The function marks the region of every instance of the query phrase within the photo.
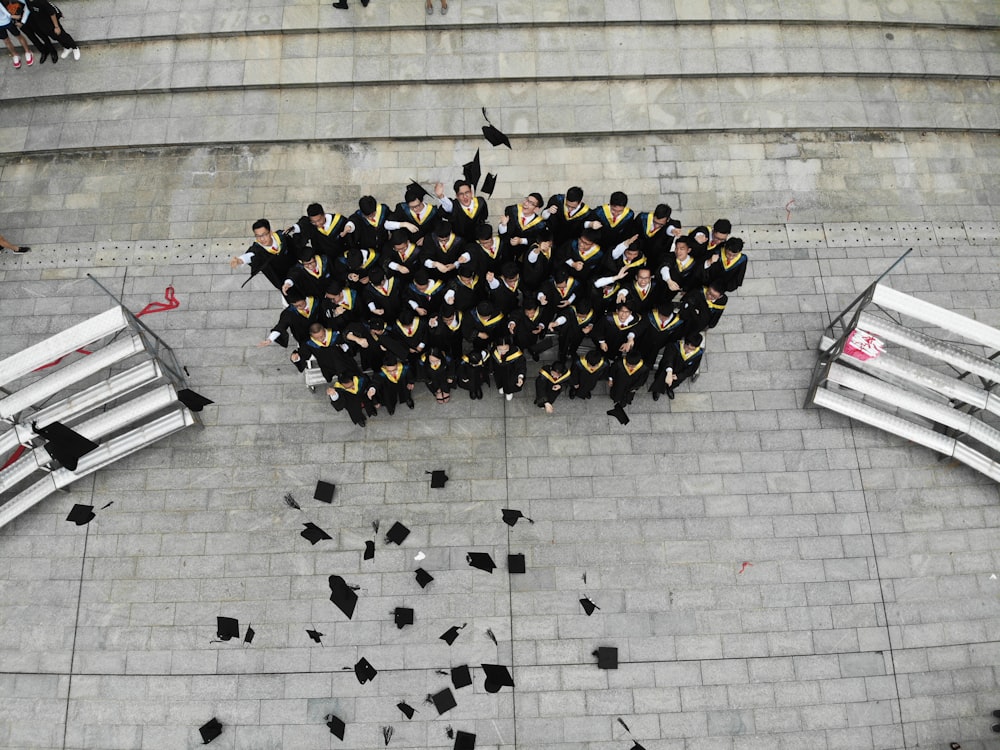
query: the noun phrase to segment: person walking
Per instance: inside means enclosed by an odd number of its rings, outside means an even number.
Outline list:
[[[47,0],[26,0],[28,8],[31,12],[31,19],[34,26],[39,32],[57,41],[63,48],[60,58],[65,59],[72,53],[74,60],[79,60],[81,56],[79,46],[72,36],[66,31],[62,24],[62,14],[60,10]],[[53,48],[52,59],[53,63],[57,62]],[[41,61],[44,62],[44,55]]]
[[[16,38],[21,46],[24,53],[25,63],[29,66],[33,64],[34,60],[27,43],[22,37],[17,25],[11,14],[7,9],[5,5],[0,4],[0,39],[2,39],[12,57],[13,65],[15,69],[20,69],[22,64],[21,58],[17,53],[11,40],[9,37],[12,36]]]

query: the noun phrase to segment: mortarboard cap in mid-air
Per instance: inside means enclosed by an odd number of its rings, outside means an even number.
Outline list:
[[[415,578],[421,588],[426,588],[427,585],[435,579],[432,575],[422,568],[418,568],[415,572]]]
[[[443,690],[431,696],[431,700],[437,710],[439,715],[441,715],[455,707],[457,703],[452,692],[449,688],[444,688]]]
[[[211,742],[221,734],[223,726],[219,720],[213,717],[211,720],[199,728],[199,732],[202,738],[202,744],[208,744]]]
[[[487,692],[493,693],[497,692],[504,686],[514,687],[514,682],[510,673],[509,668],[503,665],[489,664],[480,664],[485,673],[485,680],[484,687]]]
[[[493,126],[486,114],[486,110],[483,106],[482,111],[483,116],[487,123],[482,129],[485,138],[493,146],[505,145],[511,149],[511,144],[509,138],[497,128]]]
[[[522,574],[526,572],[525,554],[516,553],[518,554],[510,554],[507,556],[508,566],[508,570],[510,574]]]
[[[331,504],[335,491],[335,484],[319,480],[317,483],[314,493],[314,499],[324,503]]]
[[[356,592],[349,587],[342,577],[334,575],[330,575],[328,580],[331,591],[330,600],[350,619],[352,619],[358,599]]]
[[[330,535],[321,528],[310,522],[304,524],[304,530],[300,532],[300,535],[314,545],[320,541],[332,539]]]
[[[644,746],[643,746],[639,743],[637,741],[633,740],[634,744],[630,750],[646,750]]]
[[[618,649],[614,647],[599,647],[594,653],[598,659],[598,666],[602,669],[618,669]]]
[[[412,625],[414,621],[414,611],[412,608],[398,607],[393,612],[395,625],[400,629],[401,629],[407,625]]]
[[[215,403],[214,401],[190,389],[185,388],[177,391],[177,399],[192,412],[198,412],[202,411],[204,407]]]
[[[315,642],[321,644],[324,634],[316,630],[308,629],[306,631],[309,637]]]
[[[373,540],[367,540],[365,543],[365,549],[363,555],[363,559],[366,560],[374,559],[375,555],[375,544]]]
[[[477,188],[482,174],[481,170],[480,153],[478,148],[473,159],[463,165],[463,175],[466,181],[472,185],[474,192]]]
[[[344,738],[346,725],[344,721],[335,715],[329,714],[325,717],[326,721],[326,724],[332,734],[342,741]]]
[[[615,418],[622,425],[629,425],[630,419],[622,406],[616,406],[612,409],[607,411],[606,414]]]
[[[520,518],[525,518],[528,522],[533,524],[535,522],[523,514],[520,510],[505,508],[502,511],[502,520],[509,526],[513,527]]]
[[[92,505],[75,504],[68,515],[66,520],[74,523],[79,526],[87,524],[96,517]]]
[[[487,173],[487,174],[480,189],[480,193],[487,195],[491,197],[495,189],[497,180],[497,175],[493,173]]]
[[[387,543],[393,543],[399,546],[408,537],[410,530],[404,525],[397,521],[392,526],[386,534],[385,538]]]
[[[252,644],[252,642],[255,636],[255,631],[252,627],[248,625],[246,629],[244,638],[243,643],[248,645]]]
[[[42,428],[33,422],[32,427],[36,434],[48,441],[44,446],[47,453],[63,467],[70,471],[75,471],[79,460],[82,456],[98,448],[98,444],[89,439],[58,421],[54,421]]]
[[[237,619],[223,616],[217,616],[217,639],[224,641],[228,641],[233,638],[239,638],[239,624]]]
[[[453,686],[458,689],[472,684],[472,676],[468,664],[455,667],[451,667],[450,674],[452,680]]]
[[[467,561],[470,566],[491,573],[496,567],[495,563],[489,553],[479,552],[469,552],[467,555]]]
[[[415,709],[404,701],[400,701],[402,702],[397,703],[397,708],[405,715],[407,719],[411,719],[415,713]]]
[[[378,672],[365,658],[361,658],[354,666],[354,671],[360,684],[364,684],[374,679]]]
[[[587,597],[583,597],[579,601],[588,617],[591,616],[595,610],[599,610],[600,609],[592,600]]]
[[[455,738],[454,750],[474,750],[475,746],[476,735],[465,731],[457,730]]]
[[[465,627],[465,623],[461,626],[452,626],[439,637],[440,640],[444,640],[450,647],[458,637],[461,629]]]
[[[424,472],[431,475],[431,487],[436,489],[445,487],[446,483],[450,479],[444,470],[434,470],[429,472]]]

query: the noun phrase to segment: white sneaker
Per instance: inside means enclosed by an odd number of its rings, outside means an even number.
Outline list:
[[[81,55],[80,50],[79,48],[73,48],[72,51],[73,56],[76,61],[80,60]]]
[[[62,51],[61,56],[60,54],[61,59],[65,59],[70,55],[73,50],[71,48],[67,48]]]
[[[505,394],[506,401],[511,401],[513,398],[514,394],[509,394],[511,393]]]
[[[502,388],[498,388],[498,391],[500,395],[504,395],[504,391]]]

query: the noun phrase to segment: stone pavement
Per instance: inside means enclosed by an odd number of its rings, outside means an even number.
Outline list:
[[[4,236],[36,247],[28,256],[0,255],[0,358],[110,306],[85,274],[94,274],[136,311],[174,285],[181,307],[143,319],[176,349],[193,386],[218,402],[204,411],[205,429],[179,434],[51,498],[0,531],[0,748],[159,749],[199,746],[198,727],[216,715],[226,727],[212,748],[383,748],[383,727],[393,727],[389,748],[451,748],[447,727],[476,733],[479,748],[706,750],[962,748],[994,748],[990,711],[1000,706],[1000,575],[998,489],[975,472],[830,413],[802,408],[821,329],[908,246],[916,248],[889,284],[1000,327],[995,5],[990,2],[715,2],[529,3],[454,1],[447,20],[397,0],[339,13],[313,4],[179,3],[167,11],[141,0],[63,5],[84,39],[108,38],[81,61],[3,75],[2,139],[0,206]],[[525,397],[435,405],[421,392],[415,410],[356,429],[307,390],[278,350],[253,347],[277,315],[275,294],[227,267],[256,217],[293,221],[311,199],[347,210],[363,191],[394,203],[408,179],[451,181],[476,147],[500,178],[493,211],[530,190],[552,193],[578,182],[594,204],[622,186],[638,208],[666,199],[688,225],[729,215],[749,244],[750,276],[709,338],[705,373],[673,401],[637,400],[626,428],[604,416],[605,401],[565,402],[548,418]],[[479,93],[456,129],[430,130],[431,139],[402,139],[403,125],[425,117],[391,51],[397,25],[408,48],[438,24],[460,58],[486,33],[529,48],[528,88],[555,92],[641,85],[600,67],[591,81],[547,82],[546,49],[570,50],[586,35],[647,45],[649,32],[614,25],[620,20],[662,23],[710,43],[724,66],[681,79],[663,101],[717,105],[724,84],[780,92],[750,108],[771,118],[761,125],[669,126],[651,119],[584,140],[566,134],[581,125],[527,116],[510,152],[477,140]],[[197,138],[130,140],[142,121],[164,119],[121,71],[144,57],[169,84],[150,93],[186,103],[169,118],[203,117],[247,80],[184,79],[184,56],[249,61],[255,45],[295,44],[329,25],[386,71],[381,87],[400,89],[398,116],[386,129],[320,132],[319,87],[241,89],[241,116],[271,96],[312,122],[302,136],[253,142],[224,127]],[[934,77],[902,82],[883,64],[887,90],[857,54],[848,76],[822,54],[818,87],[789,88],[789,77],[731,77],[736,60],[718,52],[722,40],[751,57],[770,40],[788,62],[793,30],[814,41],[844,39],[896,37]],[[61,96],[88,81],[137,105],[77,121],[87,96]],[[443,669],[472,664],[475,685],[454,690],[459,706],[440,717],[423,698],[451,684]],[[852,91],[853,121],[795,119],[811,98],[821,116],[827,88]],[[885,89],[927,128],[901,129],[871,106],[869,93]],[[329,601],[328,575],[360,586],[358,611],[350,622]],[[947,83],[930,62],[941,49],[987,66]],[[252,645],[214,641],[218,614],[256,630]],[[29,140],[42,112],[55,126],[36,153],[17,154],[10,127]],[[480,663],[511,665],[516,687],[486,693]],[[74,503],[94,504],[99,517],[84,528],[63,520]],[[599,670],[591,653],[600,645],[619,648],[619,669]],[[467,551],[489,552],[500,566],[491,574],[467,567]],[[350,669],[363,656],[380,671],[373,682],[360,686]],[[338,483],[333,506],[310,499],[317,479]],[[401,547],[384,544],[384,532],[398,519],[412,530]],[[334,537],[311,547],[298,533],[309,520]],[[416,609],[415,625],[398,631],[390,614],[397,605]],[[111,50],[123,67],[102,81],[95,62]],[[439,467],[452,477],[445,490],[430,490],[425,471]],[[343,744],[323,724],[331,711],[348,722]],[[527,574],[507,575],[507,552],[526,554]],[[519,508],[535,522],[504,526],[502,507]],[[425,591],[412,578],[420,565],[436,577]],[[494,27],[521,14],[541,27]],[[342,115],[359,123],[360,101],[352,96]],[[451,648],[437,636],[467,622]],[[375,560],[361,560],[365,540],[377,538]],[[585,595],[601,608],[588,618],[577,601]],[[419,710],[410,722],[395,707],[403,699]],[[96,139],[114,119],[122,123],[114,138]],[[303,507],[296,512],[281,500],[290,491]]]

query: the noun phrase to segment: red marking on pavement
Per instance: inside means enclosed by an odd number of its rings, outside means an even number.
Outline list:
[[[738,574],[742,574],[748,567],[752,567],[753,563],[745,561],[744,561],[741,566],[739,572],[738,570]]]
[[[791,199],[785,204],[786,214],[786,222],[790,221],[791,211],[791,206],[795,203],[795,199]]]
[[[173,286],[168,286],[165,291],[165,296],[166,302],[151,302],[138,313],[136,315],[137,318],[145,315],[176,309],[180,304],[175,295],[175,291]]]
[[[9,466],[15,462],[22,456],[26,449],[23,445],[19,445],[15,451],[11,455],[3,465],[0,470],[5,469]]]

